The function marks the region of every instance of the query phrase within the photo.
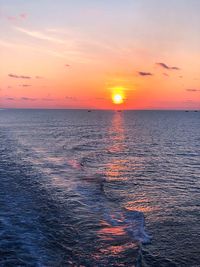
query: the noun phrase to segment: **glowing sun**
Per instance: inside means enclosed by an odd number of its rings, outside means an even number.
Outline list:
[[[113,94],[112,99],[113,103],[116,104],[122,104],[124,101],[122,94],[116,93],[117,94]]]

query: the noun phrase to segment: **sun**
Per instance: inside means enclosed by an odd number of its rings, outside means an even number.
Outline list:
[[[112,95],[112,100],[114,104],[122,104],[124,101],[122,94],[118,93],[116,93]]]
[[[123,104],[126,100],[125,92],[125,88],[122,86],[117,86],[109,88],[111,89],[111,97],[113,104],[118,105]]]

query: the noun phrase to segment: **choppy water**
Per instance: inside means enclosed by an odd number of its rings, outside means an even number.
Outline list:
[[[103,111],[57,110],[0,110],[0,117],[0,266],[38,266],[42,267],[71,266],[188,266],[200,266],[199,253],[200,243],[199,239],[200,199],[200,112],[134,111],[119,112]]]

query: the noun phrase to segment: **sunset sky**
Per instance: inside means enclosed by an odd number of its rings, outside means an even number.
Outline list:
[[[127,109],[200,109],[200,103],[200,0],[171,0],[165,1],[155,0],[29,0],[0,0],[0,108],[86,108],[111,109],[115,106],[112,102],[112,93],[119,90],[123,93],[124,103],[119,107]]]

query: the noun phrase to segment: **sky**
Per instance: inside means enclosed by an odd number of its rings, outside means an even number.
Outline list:
[[[171,0],[165,1],[153,0],[33,0],[0,0],[0,108],[74,108],[113,109],[120,106],[121,109],[200,109],[200,18],[199,14],[200,6],[200,0]],[[116,91],[123,95],[123,104],[115,105],[112,101],[112,96]]]

